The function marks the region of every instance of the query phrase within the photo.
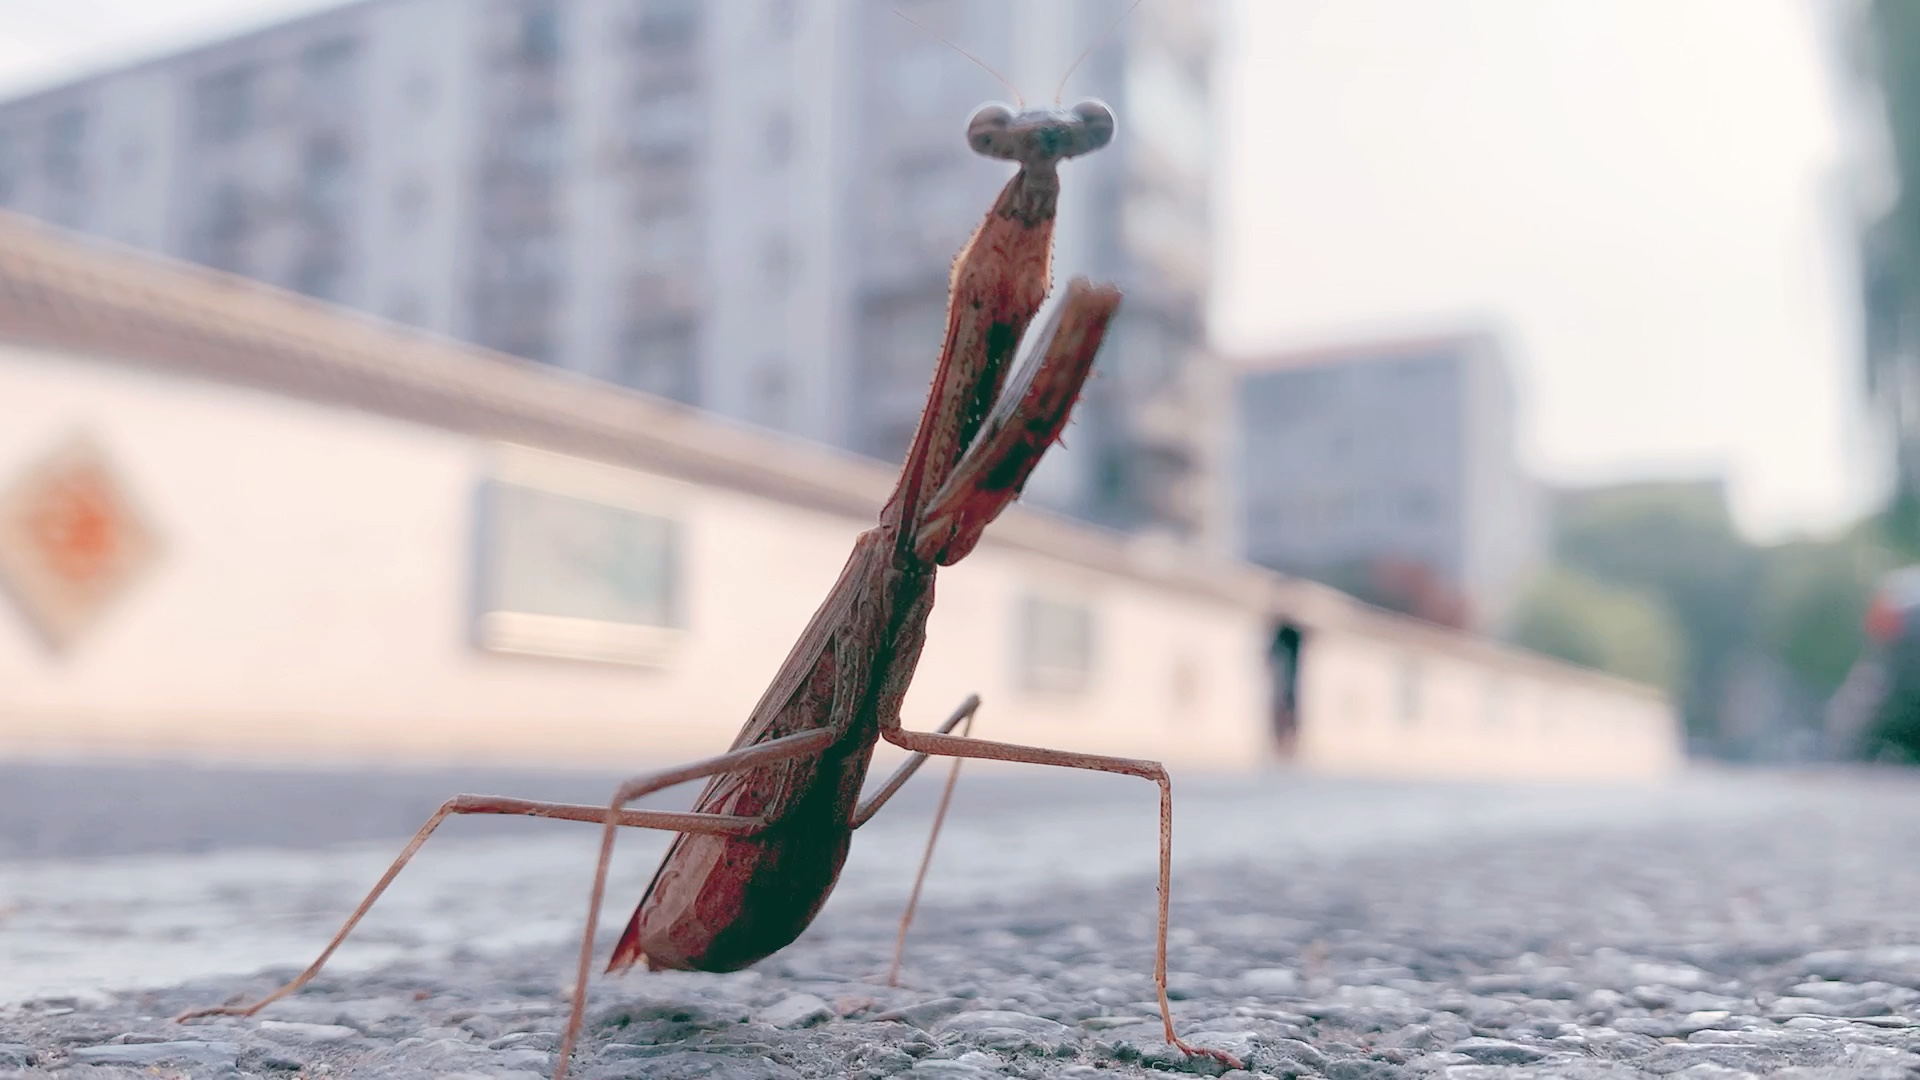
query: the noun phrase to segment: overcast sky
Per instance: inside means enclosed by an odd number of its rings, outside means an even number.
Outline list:
[[[1525,455],[1547,477],[1578,480],[1725,472],[1743,525],[1763,533],[1835,523],[1877,492],[1877,470],[1865,439],[1855,353],[1856,317],[1839,165],[1836,88],[1806,0],[1241,0],[1231,56],[1225,245],[1214,323],[1219,344],[1234,350],[1415,320],[1485,312],[1507,328],[1518,359]]]
[[[1221,75],[1223,171],[1215,342],[1232,353],[1475,316],[1497,321],[1514,350],[1522,409],[1521,449],[1530,467],[1553,481],[1598,481],[1646,476],[1728,475],[1741,523],[1759,535],[1830,526],[1859,511],[1882,482],[1864,430],[1853,344],[1855,314],[1840,188],[1834,90],[1807,0],[1232,0]],[[334,3],[322,0],[0,0],[0,91],[59,79]]]

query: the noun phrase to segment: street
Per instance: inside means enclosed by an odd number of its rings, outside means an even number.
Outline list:
[[[1231,1051],[1266,1075],[1805,1075],[1803,1067],[1906,1077],[1920,1058],[1920,920],[1920,781],[1897,773],[1701,773],[1662,787],[1481,787],[1271,775],[1227,781],[1177,777],[1172,979],[1182,1036]],[[181,1008],[265,992],[310,959],[397,850],[405,834],[327,844],[323,825],[276,847],[229,847],[192,812],[195,851],[172,850],[163,829],[126,854],[0,861],[0,1064],[179,1068],[195,1077],[299,1067],[355,1076],[546,1074],[596,841],[591,828],[538,821],[453,821],[432,841],[310,990],[253,1018],[175,1026],[164,1019]],[[840,887],[815,925],[789,950],[737,975],[635,974],[595,983],[596,1027],[579,1065],[588,1076],[1096,1076],[1211,1065],[1183,1060],[1162,1042],[1152,1003],[1153,788],[1126,778],[999,773],[963,776],[897,989],[878,986],[939,785],[931,770],[857,838]],[[667,839],[638,831],[622,836],[603,934],[625,922]],[[389,776],[360,793],[359,822],[424,796]],[[206,799],[239,782],[207,771],[178,800]],[[597,778],[547,778],[547,793],[590,798]],[[85,793],[78,771],[42,787]]]

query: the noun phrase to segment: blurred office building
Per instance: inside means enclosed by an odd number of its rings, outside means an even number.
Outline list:
[[[1477,332],[1370,341],[1243,359],[1239,366],[1234,460],[1240,553],[1251,561],[1334,585],[1371,601],[1445,624],[1491,632],[1502,632],[1526,575],[1545,559],[1548,544],[1539,491],[1516,457],[1514,396],[1505,357],[1494,335]]]
[[[964,146],[963,121],[983,101],[1013,93],[939,37],[993,60],[1031,101],[1047,101],[1081,52],[1064,100],[1099,95],[1121,116],[1119,139],[1097,157],[1065,166],[1055,280],[1081,272],[1122,284],[1128,301],[1069,441],[1033,481],[1034,500],[1102,525],[1220,541],[1224,515],[1204,482],[1203,316],[1208,287],[1211,23],[1209,3],[1146,4],[1113,28],[1127,4],[1097,0],[1032,5],[1009,0],[368,0],[0,103],[0,205],[73,229],[238,273],[395,321],[670,398],[741,421],[894,461],[909,442],[941,339],[950,261],[1010,172]]]

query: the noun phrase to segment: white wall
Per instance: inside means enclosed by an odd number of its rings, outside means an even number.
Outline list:
[[[1684,764],[1676,716],[1671,704],[1650,694],[1610,687],[1603,680],[1573,671],[1555,679],[1544,665],[1493,665],[1365,635],[1325,629],[1310,631],[1302,652],[1300,761],[1322,772],[1431,776],[1592,779],[1613,776],[1652,777],[1670,773]]]
[[[0,345],[0,487],[77,430],[97,440],[162,539],[159,565],[65,656],[50,651],[11,602],[0,602],[0,753],[175,754],[297,762],[486,760],[602,766],[691,758],[723,749],[832,582],[863,522],[726,491],[636,477],[685,528],[687,633],[678,652],[657,670],[486,653],[469,644],[475,489],[498,448],[457,434],[238,388]],[[1245,768],[1265,760],[1263,622],[1258,611],[989,544],[943,575],[920,677],[906,703],[908,724],[930,727],[969,691],[985,697],[977,733],[995,738],[1167,759],[1170,764]],[[1092,687],[1082,696],[1041,696],[1017,688],[1011,645],[1018,599],[1030,584],[1083,596],[1095,603],[1102,647]],[[1175,709],[1176,664],[1194,667],[1192,704]]]

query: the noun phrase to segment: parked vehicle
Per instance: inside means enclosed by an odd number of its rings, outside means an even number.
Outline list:
[[[1864,618],[1869,647],[1829,702],[1825,719],[1832,754],[1843,759],[1920,763],[1920,566],[1910,566],[1886,574],[1876,586]]]

